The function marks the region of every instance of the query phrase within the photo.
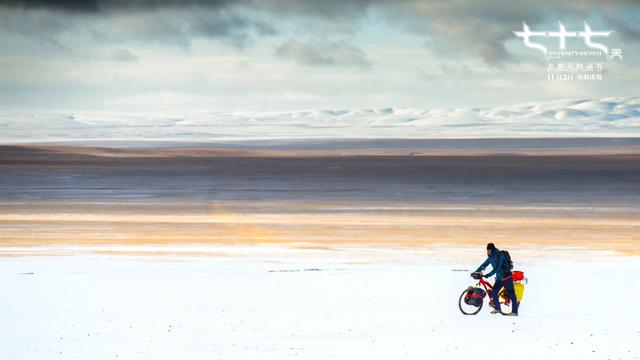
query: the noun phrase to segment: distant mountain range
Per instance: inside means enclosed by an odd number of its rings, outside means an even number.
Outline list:
[[[8,112],[0,113],[0,144],[58,141],[70,142],[79,141],[164,141],[197,142],[292,139],[397,139],[486,138],[640,137],[640,97],[625,98],[581,99],[526,103],[492,108],[440,109],[402,109],[396,108],[345,110],[327,110],[272,112],[205,112],[176,115],[172,114],[160,115],[122,114],[102,112],[52,112],[48,113]]]

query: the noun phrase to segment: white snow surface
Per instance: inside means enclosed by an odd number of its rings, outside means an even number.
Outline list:
[[[67,112],[63,111],[43,113],[17,112],[0,112],[0,143],[12,143],[54,141],[129,140],[192,141],[290,139],[319,138],[475,138],[498,137],[541,137],[640,136],[640,97],[625,98],[579,99],[529,103],[491,108],[443,109],[398,109],[400,108],[254,112],[201,112],[189,114],[122,114],[106,112]]]
[[[53,359],[442,359],[495,359],[497,355],[520,359],[636,359],[640,358],[640,319],[634,309],[640,292],[634,277],[640,272],[639,258],[607,255],[570,257],[563,251],[549,251],[532,256],[514,250],[517,267],[525,271],[528,281],[518,318],[489,314],[487,304],[477,316],[463,316],[456,306],[460,293],[473,282],[468,273],[482,262],[482,249],[466,249],[463,256],[403,256],[386,259],[382,250],[370,258],[312,251],[307,254],[265,251],[249,247],[238,250],[243,256],[164,257],[81,255],[0,258],[0,272],[4,291],[0,299],[0,358],[4,360]]]

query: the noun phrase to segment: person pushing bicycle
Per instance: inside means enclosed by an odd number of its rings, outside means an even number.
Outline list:
[[[501,251],[492,243],[488,243],[486,248],[487,250],[487,258],[478,268],[475,272],[480,273],[490,264],[492,267],[492,271],[482,276],[489,278],[495,274],[495,283],[491,292],[491,296],[495,308],[491,312],[492,314],[501,313],[502,315],[513,316],[518,316],[518,304],[516,297],[511,269],[510,259],[505,253]],[[499,298],[499,293],[503,286],[511,298],[512,312],[508,314],[502,313]]]

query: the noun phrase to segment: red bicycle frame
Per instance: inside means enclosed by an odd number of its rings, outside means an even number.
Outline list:
[[[492,289],[493,289],[493,285],[485,280],[484,278],[480,278],[477,284],[476,283],[476,287],[478,287],[482,286],[487,293],[489,297],[489,304],[491,307],[495,307],[493,304],[493,299],[491,295]],[[500,299],[502,300],[500,303],[508,306],[510,304],[510,300],[509,296],[506,295],[503,288],[500,293]]]

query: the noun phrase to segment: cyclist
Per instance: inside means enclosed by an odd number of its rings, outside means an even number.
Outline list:
[[[508,266],[503,268],[504,256],[493,243],[488,243],[486,248],[487,250],[487,258],[483,264],[475,271],[478,272],[482,272],[490,263],[493,269],[488,273],[484,275],[485,278],[489,278],[495,274],[496,278],[491,294],[495,308],[491,313],[494,314],[501,313],[502,315],[513,316],[518,316],[518,304],[515,293],[511,271],[507,270]],[[503,286],[510,296],[512,307],[512,312],[508,314],[502,313],[500,306],[499,295],[500,290]]]

